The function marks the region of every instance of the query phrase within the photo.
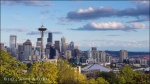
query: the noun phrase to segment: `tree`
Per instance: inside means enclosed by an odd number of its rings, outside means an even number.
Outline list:
[[[28,74],[27,77],[31,79],[26,81],[30,83],[34,83],[41,84],[46,83],[51,83],[49,84],[53,83],[57,83],[57,80],[58,76],[57,75],[58,71],[56,65],[49,62],[37,62],[35,63],[34,63],[28,71],[27,74]]]
[[[59,83],[63,84],[62,83],[66,84],[70,83],[74,83],[74,72],[75,72],[73,68],[70,67],[72,66],[69,66],[67,61],[65,60],[58,60],[57,67],[59,72],[58,73],[58,80],[57,78],[58,83]]]
[[[0,82],[3,83],[7,83],[11,84],[22,83],[22,79],[21,81],[20,78],[25,76],[25,74],[24,70],[27,68],[25,64],[20,62],[16,60],[11,56],[8,55],[8,53],[2,50],[0,50],[0,63],[1,67],[0,74]]]
[[[109,84],[106,80],[101,77],[98,77],[96,80],[97,84]]]
[[[97,83],[94,78],[90,78],[92,79],[88,80],[88,84],[97,84]]]

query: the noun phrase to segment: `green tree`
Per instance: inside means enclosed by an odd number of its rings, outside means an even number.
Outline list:
[[[26,81],[29,83],[34,83],[39,84],[48,83],[52,84],[50,83],[55,83],[56,84],[57,82],[58,75],[57,77],[57,75],[58,71],[56,65],[56,64],[48,62],[38,62],[34,63],[28,71],[27,74],[27,78],[29,78],[31,79]]]
[[[104,78],[100,77],[99,76],[96,80],[97,84],[109,84]]]
[[[20,78],[25,76],[25,74],[24,70],[27,68],[25,64],[20,62],[16,60],[11,56],[8,55],[8,53],[2,50],[0,50],[0,64],[1,68],[0,73],[0,82],[3,83],[15,84],[18,83],[22,83],[24,82],[20,80]]]
[[[93,78],[92,78],[88,80],[88,84],[97,84],[96,80]]]
[[[73,68],[70,66],[69,66],[67,61],[65,60],[58,60],[57,67],[59,72],[58,73],[58,81],[57,79],[58,83],[62,83],[60,84],[64,83],[62,84],[69,84],[67,83],[71,84],[69,83],[75,83],[75,79],[74,76],[75,76],[74,72],[75,72],[74,68]]]
[[[118,74],[113,72],[100,72],[98,76],[99,77],[101,77],[108,81],[110,84],[114,84],[118,82]]]

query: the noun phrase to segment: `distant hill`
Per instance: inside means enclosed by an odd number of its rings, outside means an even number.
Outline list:
[[[150,55],[150,52],[138,52],[128,51],[128,56],[132,56],[141,55],[139,56],[144,55],[142,56],[146,55]],[[104,51],[107,53],[111,55],[112,56],[119,56],[119,51]]]

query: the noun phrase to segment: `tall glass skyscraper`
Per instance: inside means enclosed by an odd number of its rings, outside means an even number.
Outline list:
[[[10,35],[10,44],[11,54],[12,56],[17,57],[17,36],[15,35]]]
[[[10,48],[17,48],[17,36],[15,35],[10,35]]]
[[[52,32],[49,32],[48,34],[47,43],[50,43],[52,46]]]
[[[65,54],[66,48],[66,40],[64,36],[61,38],[61,52]]]

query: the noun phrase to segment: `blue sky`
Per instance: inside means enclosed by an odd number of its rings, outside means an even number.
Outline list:
[[[34,46],[36,43],[36,39],[40,37],[40,33],[36,30],[43,24],[48,29],[47,32],[53,32],[53,41],[59,40],[64,36],[67,42],[74,41],[76,46],[78,46],[82,50],[87,50],[92,47],[96,47],[100,50],[115,50],[126,49],[130,51],[149,51],[149,18],[150,20],[149,13],[149,1],[137,0],[139,1],[83,1],[79,0],[75,1],[46,1],[34,0],[26,1],[22,0],[14,1],[6,1],[2,0],[1,3],[1,42],[2,42],[9,46],[9,35],[17,35],[17,42],[22,43],[29,39],[33,42]],[[46,45],[46,39],[48,35],[46,33],[44,42]]]

